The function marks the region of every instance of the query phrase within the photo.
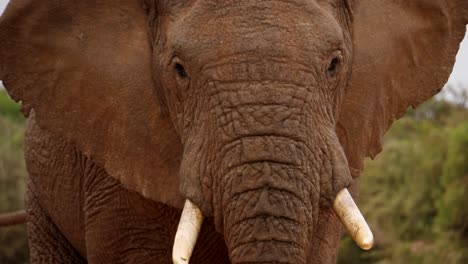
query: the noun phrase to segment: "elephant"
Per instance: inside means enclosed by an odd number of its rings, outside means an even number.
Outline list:
[[[339,239],[347,229],[362,248],[372,247],[372,234],[352,199],[357,196],[364,159],[380,153],[382,137],[394,121],[401,117],[408,107],[414,107],[435,95],[447,81],[468,21],[468,2],[464,0],[380,0],[270,0],[266,1],[160,0],[73,0],[50,1],[12,0],[0,20],[0,79],[13,99],[22,102],[22,112],[27,118],[25,137],[25,156],[28,173],[26,200],[31,263],[336,263]]]

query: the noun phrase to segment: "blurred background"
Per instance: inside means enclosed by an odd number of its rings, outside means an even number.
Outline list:
[[[415,110],[409,108],[406,116],[395,123],[385,137],[383,150],[374,161],[366,161],[366,168],[361,178],[360,207],[367,219],[374,233],[376,241],[375,248],[368,252],[360,250],[348,236],[343,236],[338,263],[377,263],[381,264],[394,263],[428,264],[437,263],[456,264],[468,263],[468,38],[461,45],[454,70],[445,88],[437,97],[420,106]],[[0,81],[0,212],[10,212],[24,208],[25,179],[26,173],[23,157],[23,129],[25,121],[19,111],[20,106],[11,101]],[[28,263],[28,250],[26,229],[24,225],[0,229],[0,263]],[[0,0],[0,15],[8,1]]]

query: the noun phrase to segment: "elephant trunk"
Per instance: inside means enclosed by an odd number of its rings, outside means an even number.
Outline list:
[[[313,229],[313,223],[319,201],[317,187],[312,183],[318,179],[311,179],[311,175],[307,172],[301,143],[289,138],[278,136],[263,135],[239,138],[239,147],[231,150],[233,156],[241,157],[237,163],[232,164],[223,180],[222,187],[222,221],[223,231],[230,255],[231,261],[235,263],[306,263],[309,239]]]
[[[308,256],[313,229],[318,216],[320,197],[320,169],[322,163],[327,159],[321,150],[325,145],[325,139],[319,141],[321,124],[314,122],[315,112],[301,112],[311,95],[308,89],[285,81],[272,82],[219,84],[212,88],[221,91],[212,111],[221,125],[219,133],[222,141],[218,159],[213,200],[214,217],[217,230],[223,233],[232,263],[307,263]]]

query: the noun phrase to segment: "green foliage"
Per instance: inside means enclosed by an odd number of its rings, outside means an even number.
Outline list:
[[[366,168],[361,178],[360,207],[374,232],[376,245],[372,251],[365,252],[357,248],[347,236],[343,239],[338,263],[429,263],[468,263],[468,201],[468,110],[460,105],[454,105],[443,101],[431,100],[416,110],[410,110],[406,116],[394,124],[385,137],[383,151],[375,160],[366,162]]]
[[[449,135],[449,149],[446,161],[444,165],[441,180],[440,178],[441,193],[440,197],[437,201],[436,205],[439,213],[435,220],[435,230],[442,234],[446,230],[455,233],[460,232],[461,237],[468,241],[468,210],[466,209],[466,202],[468,202],[468,192],[467,188],[468,184],[468,122],[458,125]]]
[[[8,99],[5,92],[0,90],[0,195],[0,212],[11,212],[24,208],[25,181],[26,173],[23,155],[23,119],[18,112],[19,106]],[[27,263],[28,259],[28,250],[25,224],[6,228],[0,229],[0,263]]]
[[[24,122],[24,118],[20,111],[21,106],[18,104],[12,101],[8,95],[5,90],[2,90],[0,85],[0,116],[6,117],[13,121],[17,123],[22,123]]]

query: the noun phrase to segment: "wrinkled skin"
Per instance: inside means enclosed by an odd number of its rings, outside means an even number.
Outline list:
[[[180,214],[179,210],[144,198],[136,192],[128,191],[102,169],[83,155],[74,147],[65,143],[64,139],[51,134],[39,128],[35,122],[35,116],[28,119],[26,138],[26,159],[30,176],[28,183],[27,201],[29,217],[28,230],[30,239],[31,262],[36,263],[169,263],[172,246]],[[193,258],[193,263],[228,263],[226,248],[221,235],[214,230],[213,224],[207,221],[203,227],[203,231]]]
[[[344,21],[339,21],[330,14],[328,3],[320,5],[315,2],[296,4],[278,2],[273,4],[248,1],[243,5],[221,4],[207,1],[195,4],[189,13],[180,20],[159,22],[165,38],[157,36],[156,49],[159,74],[169,112],[185,147],[181,167],[181,191],[201,207],[205,215],[214,217],[216,230],[223,234],[233,263],[275,261],[297,263],[305,263],[314,249],[312,242],[320,208],[330,208],[330,202],[339,190],[350,185],[350,172],[336,170],[346,160],[335,132],[336,118],[349,68],[349,28],[341,28],[351,18],[346,5],[338,5],[334,10]],[[164,7],[177,18],[183,8],[169,5]],[[247,9],[259,9],[254,13],[244,12]],[[201,194],[193,187],[201,184]],[[201,28],[201,17],[205,20]]]
[[[184,199],[190,199],[200,208],[206,218],[190,263],[335,263],[342,227],[331,207],[338,191],[348,187],[355,193],[363,158],[380,152],[380,139],[393,120],[401,116],[406,108],[426,100],[443,86],[468,19],[468,4],[461,1],[422,0],[407,5],[388,0],[378,4],[352,0],[238,1],[122,1],[112,3],[86,1],[55,4],[13,0],[0,24],[0,42],[10,53],[2,52],[0,77],[11,95],[24,103],[23,111],[28,117],[25,154],[29,172],[27,205],[32,263],[100,263],[133,262],[170,263],[172,245]]]

